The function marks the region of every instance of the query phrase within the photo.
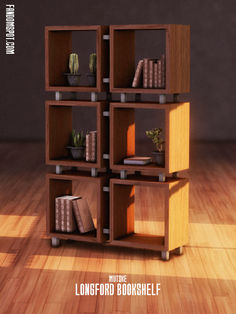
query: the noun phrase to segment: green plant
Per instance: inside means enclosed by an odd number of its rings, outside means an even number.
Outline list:
[[[89,60],[89,68],[91,73],[95,74],[96,72],[96,53],[92,53],[91,55],[90,53]]]
[[[162,128],[156,128],[152,129],[148,131],[146,131],[146,136],[150,138],[151,138],[152,141],[157,149],[158,152],[160,152],[164,151],[164,144],[165,142],[161,136],[160,136],[162,132]]]
[[[69,65],[70,73],[73,74],[78,74],[79,67],[79,63],[78,54],[74,53],[71,53],[69,57]]]
[[[85,146],[86,136],[87,135],[84,135],[83,131],[77,132],[73,129],[72,131],[71,138],[71,143],[73,147],[83,147]]]

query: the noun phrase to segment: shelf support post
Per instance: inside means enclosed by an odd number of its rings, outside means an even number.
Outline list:
[[[97,177],[98,175],[98,173],[97,168],[91,168],[91,176],[93,177]]]
[[[56,91],[55,94],[55,100],[59,101],[62,100],[62,92],[58,91]]]
[[[166,95],[164,94],[160,94],[159,97],[159,103],[161,104],[165,104],[166,102]]]
[[[160,173],[158,176],[159,180],[159,182],[165,182],[165,174],[164,173]]]
[[[96,102],[98,98],[98,96],[96,92],[91,92],[91,100],[92,102]]]
[[[125,170],[121,170],[120,173],[120,179],[127,179],[127,171]]]
[[[56,165],[56,174],[62,174],[62,166],[60,165]]]
[[[169,259],[169,251],[161,251],[161,259],[165,261],[168,261]]]
[[[123,104],[124,103],[127,101],[127,94],[125,93],[121,93],[120,96],[120,100]]]
[[[60,245],[60,239],[56,237],[52,237],[51,240],[51,246],[54,247],[59,247]]]

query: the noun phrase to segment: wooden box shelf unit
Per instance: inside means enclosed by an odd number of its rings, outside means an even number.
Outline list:
[[[131,93],[144,93],[163,94],[188,93],[190,88],[190,27],[187,25],[162,25],[159,24],[155,25],[110,25],[110,92]],[[149,30],[164,31],[165,33],[165,47],[163,48],[166,58],[166,84],[164,89],[134,88],[131,87],[136,67],[135,60],[136,51],[135,50],[135,42],[137,31],[151,31]],[[157,39],[153,38],[153,42]]]
[[[69,173],[60,175],[54,174],[47,174],[47,189],[48,193],[47,214],[47,232],[49,236],[58,238],[59,239],[68,239],[80,241],[101,243],[108,240],[108,236],[103,234],[103,228],[109,228],[109,193],[103,192],[103,187],[109,183],[106,175],[100,175],[97,177],[91,177],[90,173],[82,172],[77,174],[67,172]],[[85,189],[89,189],[93,197],[88,200],[89,205],[91,203],[95,204],[95,209],[92,210],[92,217],[95,223],[96,231],[83,234],[78,233],[80,232],[66,233],[55,231],[55,198],[64,195],[78,195],[84,197]],[[80,184],[79,188],[76,188],[76,184]]]
[[[115,179],[110,179],[110,228],[111,226],[110,244],[116,246],[121,246],[162,251],[170,251],[185,245],[188,241],[188,192],[189,186],[188,179],[169,179],[165,182],[160,182],[156,181],[156,178],[146,176],[141,178],[140,177],[130,176],[127,180]],[[135,187],[139,187],[137,186],[155,187],[157,194],[160,189],[164,189],[165,200],[164,203],[164,235],[151,234],[153,235],[135,233],[134,223],[135,211]],[[144,196],[148,197],[148,194]]]
[[[73,101],[46,101],[46,163],[50,165],[56,165],[92,168],[105,168],[107,165],[107,160],[103,160],[103,154],[108,152],[108,137],[109,123],[107,118],[103,116],[103,111],[107,110],[108,106],[106,102]],[[68,146],[71,133],[73,127],[72,122],[72,108],[94,108],[96,113],[97,143],[97,157],[96,162],[90,162],[75,160],[69,157],[69,151],[66,147]]]
[[[189,103],[169,103],[165,104],[149,103],[110,103],[110,169],[115,170],[142,171],[151,171],[153,174],[162,172],[167,174],[184,170],[189,168]],[[165,167],[160,167],[153,163],[144,166],[132,165],[123,165],[123,158],[135,155],[135,109],[141,109],[148,110],[152,109],[157,110],[164,110],[165,122]]]
[[[49,26],[45,27],[45,87],[47,91],[92,92],[100,92],[108,90],[107,84],[103,84],[103,78],[107,77],[109,70],[108,62],[109,58],[108,53],[108,44],[103,39],[103,35],[108,34],[109,31],[108,26],[101,26],[94,25],[90,26]],[[68,68],[69,54],[76,51],[72,51],[72,32],[82,32],[80,31],[91,32],[96,32],[96,41],[94,45],[96,48],[97,62],[96,87],[84,86],[67,86],[64,75],[64,73],[68,72]],[[81,41],[81,47],[78,52],[80,58],[80,51],[83,50],[84,43]],[[96,51],[88,51],[88,57],[90,53]]]

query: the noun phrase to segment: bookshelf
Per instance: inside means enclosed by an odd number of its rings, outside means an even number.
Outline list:
[[[186,25],[155,24],[155,25],[65,26],[45,26],[45,85],[46,91],[56,92],[56,100],[48,100],[45,104],[46,134],[46,164],[56,167],[56,173],[47,173],[47,232],[51,239],[52,246],[58,246],[61,240],[71,239],[76,241],[91,242],[109,246],[116,246],[161,251],[162,260],[168,260],[171,251],[182,255],[182,247],[188,243],[188,219],[189,185],[188,179],[178,177],[178,173],[189,168],[189,151],[190,103],[177,101],[177,94],[188,93],[190,89],[190,27]],[[123,159],[139,152],[137,113],[140,109],[145,111],[145,117],[150,116],[155,112],[158,117],[157,123],[162,122],[165,144],[165,161],[162,167],[153,162],[146,165],[123,165]],[[55,231],[55,198],[64,195],[77,195],[78,193],[87,196],[90,202],[93,220],[97,230],[82,235],[78,232],[69,233]],[[139,32],[145,32],[151,45],[154,38],[160,39],[160,50],[152,52],[156,59],[161,53],[165,54],[165,88],[131,88],[140,53],[137,47]],[[83,111],[91,110],[90,119],[97,131],[97,142],[96,161],[72,160],[66,147],[72,130],[76,109],[83,118]],[[64,73],[68,71],[68,56],[78,47],[82,57],[89,55],[87,48],[76,34],[83,34],[89,35],[89,43],[97,55],[96,87],[84,85],[68,86],[65,80]],[[136,218],[140,207],[140,196],[139,189],[145,189],[144,197],[152,199],[151,190],[158,196],[164,195],[162,207],[163,217],[161,231],[153,232],[140,232],[136,226],[146,222]],[[136,95],[145,94],[159,94],[159,101],[141,101],[141,97],[135,97],[136,101],[128,102],[124,96],[127,92]],[[64,92],[91,93],[91,101],[74,98],[61,99]],[[147,210],[155,214],[159,204],[154,202]],[[112,100],[112,93],[120,93],[120,102]],[[174,95],[173,102],[165,102],[168,94]],[[101,92],[105,92],[105,100],[98,100]],[[151,155],[151,150],[145,153]]]

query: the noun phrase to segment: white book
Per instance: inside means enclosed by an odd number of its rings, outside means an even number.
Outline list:
[[[139,157],[135,156],[133,157],[129,157],[124,159],[123,162],[124,164],[129,165],[144,165],[148,164],[152,162],[152,158],[150,157]]]

